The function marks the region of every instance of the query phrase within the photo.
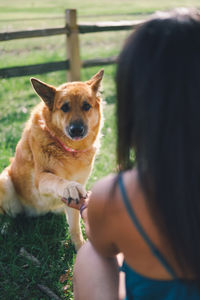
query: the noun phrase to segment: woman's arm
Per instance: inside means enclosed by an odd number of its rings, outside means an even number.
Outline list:
[[[115,194],[114,183],[116,177],[113,175],[109,175],[96,183],[92,189],[92,191],[87,194],[87,198],[81,198],[78,204],[73,201],[69,203],[66,199],[62,199],[68,206],[72,208],[79,209],[81,213],[85,226],[86,235],[98,252],[103,255],[107,257],[111,257],[119,253],[119,250],[118,250],[114,240],[116,224],[119,220],[117,219],[115,214],[116,206]],[[80,209],[84,206],[84,210]]]
[[[91,195],[89,200],[87,209],[83,211],[83,216],[85,223],[85,228],[88,238],[99,253],[103,255],[108,257],[113,256],[119,253],[114,241],[115,231],[116,216],[114,215],[115,207],[115,189],[113,189],[114,182],[115,176],[111,175],[97,182],[93,188]]]

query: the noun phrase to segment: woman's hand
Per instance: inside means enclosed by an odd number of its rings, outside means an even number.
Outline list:
[[[89,197],[90,199],[91,192],[89,192],[91,191],[87,192],[87,194],[85,198],[83,197],[81,197],[79,201],[76,201],[72,199],[67,199],[63,197],[61,200],[69,207],[72,208],[79,210],[80,210],[81,217],[84,219],[85,222],[85,214],[84,210],[87,208],[89,201]]]

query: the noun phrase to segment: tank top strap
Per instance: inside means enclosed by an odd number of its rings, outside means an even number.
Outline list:
[[[176,273],[174,271],[166,260],[161,253],[153,243],[146,233],[139,221],[130,203],[123,181],[122,175],[121,172],[118,176],[118,183],[122,198],[125,206],[130,218],[131,218],[132,222],[150,249],[153,255],[157,258],[173,279],[177,279]]]

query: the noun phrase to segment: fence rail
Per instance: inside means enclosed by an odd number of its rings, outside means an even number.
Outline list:
[[[10,32],[0,33],[0,41],[6,41],[20,39],[28,38],[41,37],[56,35],[67,34],[68,32],[66,27],[63,27],[59,28],[52,28],[42,29],[30,30],[22,31]]]
[[[65,34],[67,39],[67,60],[63,61],[31,65],[25,66],[21,66],[5,68],[0,69],[0,78],[6,78],[23,76],[30,75],[40,74],[50,72],[62,70],[68,70],[68,80],[80,80],[80,71],[81,67],[84,68],[91,66],[106,65],[116,63],[117,59],[116,57],[102,58],[95,59],[82,61],[80,59],[79,38],[79,34],[97,33],[98,32],[113,31],[130,30],[135,28],[144,21],[131,21],[109,22],[87,23],[81,24],[77,24],[76,17],[76,10],[66,10],[66,14],[65,18],[66,22],[65,27],[40,29],[21,31],[10,32],[0,33],[0,41],[7,41],[19,39],[51,36]]]
[[[92,33],[108,31],[113,31],[128,30],[133,29],[143,22],[141,20],[139,21],[131,21],[109,22],[87,23],[77,25],[78,26],[78,30],[80,34]],[[64,27],[53,28],[41,29],[29,30],[23,31],[19,31],[0,33],[0,41],[5,41],[17,39],[29,38],[40,37],[56,35],[69,34],[71,29],[67,26]]]
[[[38,64],[25,66],[20,66],[0,69],[0,78],[7,78],[16,77],[27,76],[37,74],[43,74],[45,73],[58,71],[65,70],[69,70],[69,60],[65,60],[65,61],[54,62]],[[97,59],[85,60],[81,62],[81,67],[84,68],[95,66],[109,65],[117,62],[117,57],[110,57],[108,58],[101,58]]]

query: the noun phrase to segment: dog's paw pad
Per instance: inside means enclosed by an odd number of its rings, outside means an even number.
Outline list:
[[[63,195],[63,198],[67,199],[68,203],[70,203],[73,199],[77,205],[80,199],[80,198],[85,197],[87,193],[86,193],[85,189],[81,184],[74,182],[69,182],[67,186],[65,187]]]

